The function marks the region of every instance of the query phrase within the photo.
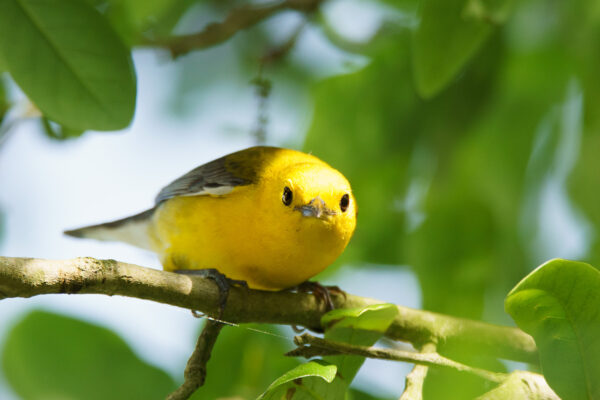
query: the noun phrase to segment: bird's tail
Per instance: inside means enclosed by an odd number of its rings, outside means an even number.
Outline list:
[[[138,214],[114,221],[85,227],[77,229],[64,231],[66,235],[79,238],[90,238],[105,241],[119,241],[128,243],[138,247],[151,250],[150,234],[149,227],[155,207]]]

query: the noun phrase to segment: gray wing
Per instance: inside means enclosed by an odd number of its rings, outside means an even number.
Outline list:
[[[168,199],[179,196],[189,196],[210,194],[211,195],[223,195],[230,192],[237,186],[251,184],[250,180],[237,176],[228,170],[226,163],[228,156],[224,156],[194,169],[174,181],[160,191],[155,200],[156,205]]]

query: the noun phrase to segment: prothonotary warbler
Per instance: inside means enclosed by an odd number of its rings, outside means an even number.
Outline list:
[[[162,189],[156,198],[154,207],[137,215],[111,222],[65,232],[70,236],[121,241],[157,252],[166,271],[216,269],[228,278],[246,282],[251,289],[279,290],[297,286],[323,270],[341,254],[355,230],[357,207],[349,182],[342,174],[315,156],[288,149],[261,146],[250,148],[224,156],[194,169]]]

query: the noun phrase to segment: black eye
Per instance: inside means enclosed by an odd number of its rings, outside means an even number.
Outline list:
[[[345,212],[347,209],[349,205],[350,199],[348,194],[344,194],[341,199],[340,202],[340,208],[342,212]]]
[[[286,186],[284,189],[282,197],[282,201],[284,205],[289,206],[292,202],[293,198],[293,194],[290,188]]]

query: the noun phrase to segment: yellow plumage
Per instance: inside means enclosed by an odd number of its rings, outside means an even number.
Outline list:
[[[298,285],[326,268],[342,253],[353,233],[356,222],[356,204],[349,184],[342,174],[314,156],[292,150],[269,147],[254,147],[224,157],[190,172],[161,191],[157,199],[158,204],[153,210],[129,219],[68,232],[75,236],[110,239],[109,231],[124,231],[127,226],[144,221],[142,233],[147,235],[149,247],[158,254],[166,270],[197,269],[215,268],[229,278],[246,281],[251,288],[277,290]],[[101,237],[93,234],[102,230],[105,234]]]

